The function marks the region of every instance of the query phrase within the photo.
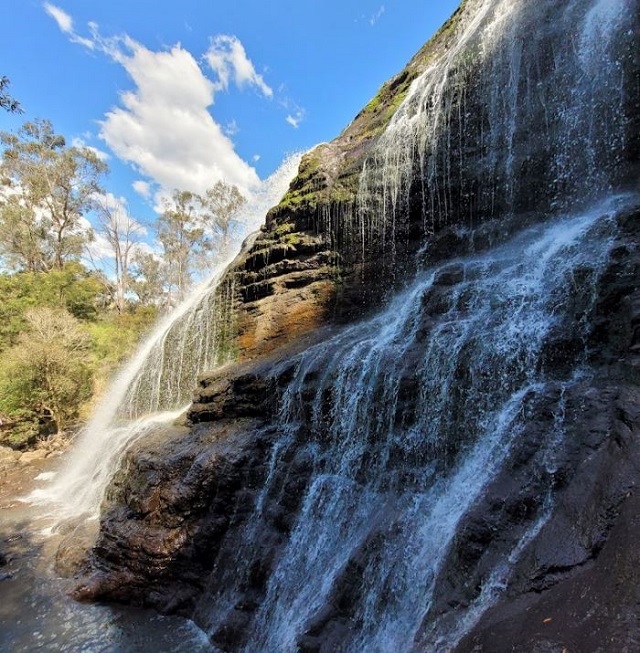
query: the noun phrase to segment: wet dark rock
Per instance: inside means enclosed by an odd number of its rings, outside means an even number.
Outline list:
[[[223,418],[250,417],[264,416],[268,409],[268,404],[271,397],[269,393],[269,382],[253,372],[230,375],[228,370],[224,368],[213,375],[204,376],[200,380],[192,404],[188,412],[187,418],[191,423],[210,422]]]
[[[464,280],[465,269],[463,263],[455,263],[444,267],[439,270],[434,279],[433,284],[436,286],[451,286],[459,283]]]
[[[94,600],[102,598],[154,607],[165,612],[188,612],[203,591],[216,555],[217,547],[230,525],[243,520],[254,507],[256,490],[263,480],[272,435],[261,426],[259,421],[244,418],[205,427],[195,426],[188,434],[181,429],[128,451],[122,470],[115,477],[104,503],[99,536],[92,554],[92,569],[76,589],[75,596],[80,600]],[[161,456],[168,450],[172,451],[168,457]]]
[[[428,638],[432,618],[451,624],[481,597],[492,570],[511,559],[503,578],[493,580],[507,588],[459,646],[459,651],[525,651],[543,645],[549,632],[568,649],[591,651],[577,632],[585,624],[622,641],[623,624],[632,623],[636,575],[632,539],[640,534],[627,516],[633,504],[640,471],[640,364],[627,354],[634,341],[640,310],[633,273],[638,257],[635,248],[617,251],[596,287],[594,323],[587,342],[564,337],[562,330],[552,331],[542,357],[549,383],[524,403],[526,427],[516,440],[502,469],[463,520],[438,577],[432,606],[418,638]],[[233,365],[201,378],[188,419],[195,426],[135,444],[106,496],[97,544],[75,597],[82,600],[111,599],[191,615],[206,629],[232,573],[242,575],[241,592],[227,618],[210,633],[215,646],[234,652],[242,647],[271,576],[300,510],[314,464],[307,445],[331,446],[320,435],[300,431],[299,439],[281,452],[269,495],[261,497],[263,517],[249,551],[238,552],[267,475],[274,442],[278,439],[277,425],[271,423],[278,389],[289,383],[293,369],[286,358]],[[335,582],[330,601],[297,642],[301,651],[332,651],[350,636],[352,609],[362,591],[363,568],[376,551],[385,528],[392,528],[393,513],[381,513],[380,529],[375,528]],[[456,263],[444,268],[429,297],[423,298],[425,326],[448,310],[443,297],[465,279],[465,269]],[[398,419],[408,424],[417,407],[412,355],[408,351],[400,387]],[[423,452],[390,450],[389,469],[403,468],[407,484],[415,483],[408,456],[419,470]],[[609,610],[606,624],[593,616],[596,601],[620,605],[615,615]],[[545,446],[561,412],[568,429],[553,447]],[[587,352],[591,371],[583,380],[569,381],[578,359],[585,365]],[[596,590],[595,581],[614,569],[619,586]],[[624,221],[620,242],[636,239],[639,222]],[[449,449],[439,464],[451,464],[462,449]],[[305,391],[311,398],[316,392],[312,373]],[[588,581],[590,599],[578,599]],[[460,370],[461,389],[470,382]],[[557,625],[544,622],[549,614]]]

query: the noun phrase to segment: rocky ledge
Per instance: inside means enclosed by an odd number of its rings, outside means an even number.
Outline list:
[[[457,257],[493,246],[526,224],[589,204],[588,170],[580,168],[580,149],[556,151],[558,142],[565,146],[566,116],[546,109],[556,101],[563,107],[574,90],[558,88],[556,69],[570,70],[558,40],[566,41],[554,2],[522,3],[522,33],[533,37],[518,40],[524,72],[513,94],[512,119],[503,125],[498,118],[508,108],[497,85],[512,83],[513,65],[478,67],[479,47],[450,63],[446,74],[457,83],[442,98],[448,127],[434,137],[431,168],[413,151],[402,210],[365,223],[359,208],[364,162],[376,163],[384,129],[422,71],[449,52],[469,11],[489,5],[469,0],[398,76],[388,82],[339,138],[308,153],[281,204],[270,212],[262,232],[228,271],[222,287],[232,297],[233,333],[229,346],[242,361],[202,378],[186,424],[138,443],[129,450],[104,502],[98,538],[75,593],[78,598],[122,601],[188,615],[206,630],[215,646],[222,651],[241,651],[265,596],[268,580],[290,536],[314,470],[307,443],[322,453],[330,446],[326,433],[304,430],[308,415],[299,415],[302,426],[293,432],[274,417],[297,363],[287,344],[326,335],[319,327],[353,321],[380,304],[420,266],[451,259],[423,301],[428,304],[415,333],[427,334],[444,315],[447,295],[462,281]],[[632,651],[638,649],[638,511],[640,396],[640,213],[636,210],[618,216],[619,233],[607,267],[595,288],[575,292],[593,303],[587,339],[575,335],[584,307],[570,299],[566,323],[558,324],[545,343],[539,364],[545,372],[544,390],[525,400],[526,424],[509,453],[503,468],[464,518],[435,580],[435,596],[416,640],[416,649],[429,649],[432,624],[455,630],[462,619],[468,628],[457,650],[492,653],[511,651]],[[384,534],[373,525],[370,536],[345,564],[325,604],[295,643],[301,652],[337,651],[353,632],[353,598],[365,593],[364,570]],[[636,187],[640,152],[637,85],[629,84],[619,112],[625,116],[621,152],[600,151],[613,188]],[[632,29],[619,43],[620,75],[637,80],[638,60]],[[419,401],[409,375],[400,382],[398,413],[411,420]],[[559,411],[568,426],[554,451],[539,447],[553,429]],[[572,175],[559,176],[557,163],[576,157]],[[300,396],[315,397],[314,377],[310,374]],[[325,409],[330,413],[332,388],[324,387]],[[387,171],[380,164],[377,192]],[[576,269],[575,288],[586,285]],[[406,351],[408,368],[417,352]],[[509,49],[499,53],[513,64]]]

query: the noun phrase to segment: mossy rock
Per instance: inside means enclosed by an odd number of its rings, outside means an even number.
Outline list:
[[[298,217],[316,212],[323,206],[353,204],[357,194],[363,162],[379,137],[388,126],[393,116],[406,98],[413,81],[419,77],[433,58],[445,50],[455,36],[467,0],[464,0],[448,21],[440,29],[420,50],[400,73],[385,83],[337,139],[330,143],[321,144],[302,158],[298,173],[279,205],[273,208],[267,216],[267,230],[278,229],[285,224],[295,224],[297,229],[304,221]]]

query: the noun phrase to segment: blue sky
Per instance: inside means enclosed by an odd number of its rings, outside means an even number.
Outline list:
[[[15,117],[0,111],[0,130],[16,130],[26,119],[49,118],[68,142],[91,146],[104,153],[111,170],[106,185],[109,191],[127,200],[133,214],[149,221],[162,194],[177,188],[202,191],[221,178],[250,192],[275,170],[287,154],[336,137],[388,78],[397,72],[454,11],[459,0],[276,0],[269,2],[250,0],[54,0],[0,0],[2,39],[0,43],[0,74],[11,78],[10,92],[22,103],[25,113]]]

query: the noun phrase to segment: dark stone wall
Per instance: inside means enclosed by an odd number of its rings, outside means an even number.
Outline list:
[[[630,30],[623,31],[610,49],[610,69],[595,77],[585,64],[578,65],[581,35],[575,30],[590,5],[574,1],[561,6],[550,0],[526,4],[519,8],[518,19],[488,49],[475,38],[447,64],[447,85],[434,108],[427,100],[412,109],[431,112],[440,126],[426,148],[397,130],[396,145],[408,145],[412,162],[403,178],[404,189],[392,204],[385,174],[383,132],[414,81],[427,67],[438,61],[444,66],[474,11],[482,4],[479,0],[468,0],[397,76],[390,80],[338,138],[308,153],[282,202],[268,214],[266,224],[252,247],[229,271],[237,294],[239,355],[250,358],[276,349],[290,340],[328,322],[351,322],[385,303],[421,266],[492,246],[520,228],[563,212],[580,211],[610,193],[640,189],[640,64],[637,43],[639,9],[637,0],[630,2],[637,10]],[[289,319],[293,304],[303,317]],[[363,171],[366,167],[370,180],[363,190]]]

